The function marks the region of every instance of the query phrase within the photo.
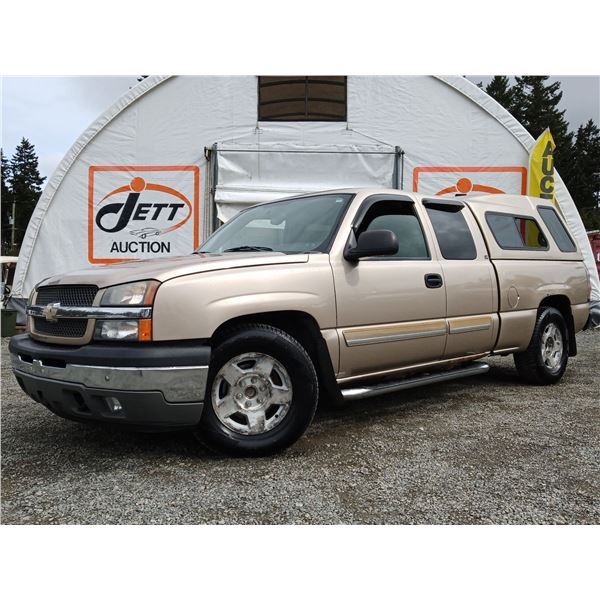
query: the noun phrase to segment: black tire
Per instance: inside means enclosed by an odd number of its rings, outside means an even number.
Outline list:
[[[288,447],[299,439],[312,421],[317,406],[319,393],[318,379],[313,363],[303,346],[294,338],[285,332],[272,326],[257,323],[245,325],[230,329],[221,336],[213,350],[202,417],[195,433],[197,438],[211,450],[235,456],[261,456],[275,453]],[[261,353],[272,357],[284,367],[291,382],[291,392],[292,398],[287,412],[273,428],[265,432],[251,435],[234,431],[223,423],[216,414],[213,399],[213,384],[217,375],[222,367],[231,360],[246,353]]]
[[[562,378],[567,366],[569,352],[567,327],[563,316],[557,309],[550,307],[543,307],[539,310],[531,341],[526,351],[514,354],[514,362],[520,377],[526,382],[536,385],[549,385],[557,382]],[[557,365],[552,368],[544,361],[543,353],[544,347],[543,337],[548,327],[554,325],[560,331],[562,338],[562,354]]]

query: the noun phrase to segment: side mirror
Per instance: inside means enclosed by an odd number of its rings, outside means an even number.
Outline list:
[[[378,230],[365,231],[361,234],[355,244],[350,244],[346,249],[343,256],[348,260],[354,262],[363,257],[395,255],[399,248],[397,237],[393,231],[382,229]]]

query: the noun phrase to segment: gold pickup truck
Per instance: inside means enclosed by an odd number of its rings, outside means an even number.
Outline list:
[[[13,337],[10,344],[15,376],[25,393],[63,418],[132,424],[146,429],[191,427],[201,441],[216,450],[239,455],[265,455],[293,444],[309,426],[320,399],[366,398],[423,384],[483,373],[490,367],[479,359],[495,354],[513,354],[517,370],[526,383],[553,384],[562,378],[569,357],[576,354],[576,333],[587,325],[591,284],[581,253],[552,202],[524,196],[500,195],[446,199],[393,190],[337,190],[257,205],[244,211],[221,227],[193,255],[144,261],[133,261],[50,277],[36,286],[27,305],[28,333]]]

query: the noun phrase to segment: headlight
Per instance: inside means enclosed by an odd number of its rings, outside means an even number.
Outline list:
[[[138,320],[97,320],[93,339],[107,341],[128,341],[143,342],[152,340],[152,323],[151,319],[142,319]]]
[[[98,321],[96,325],[95,336],[96,339],[108,340],[131,341],[138,341],[138,335],[139,325],[137,320],[107,320],[105,321]]]
[[[141,281],[110,287],[105,290],[100,303],[101,306],[143,305],[151,305],[160,283],[156,281],[151,280],[147,281]]]
[[[135,341],[144,342],[152,340],[152,320],[148,318],[136,319],[110,319],[104,320],[97,320],[93,339],[108,341]],[[105,307],[134,306],[152,306],[160,282],[152,280],[128,283],[107,288],[102,295],[100,305]]]

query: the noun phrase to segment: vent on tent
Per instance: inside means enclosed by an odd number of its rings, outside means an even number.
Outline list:
[[[258,95],[259,99],[258,114],[258,121],[347,121],[347,76],[258,76]]]

